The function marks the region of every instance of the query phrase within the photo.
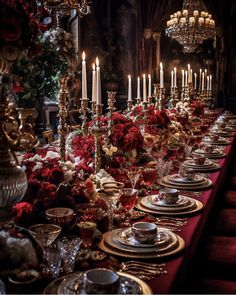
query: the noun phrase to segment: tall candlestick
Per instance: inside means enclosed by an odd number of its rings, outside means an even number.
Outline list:
[[[151,97],[152,95],[151,79],[151,75],[149,73],[148,78],[148,97]]]
[[[163,65],[161,61],[160,66],[160,88],[164,88],[164,80],[163,69]]]
[[[212,90],[212,75],[210,75],[209,89],[211,92]]]
[[[185,87],[185,84],[184,79],[185,81],[184,74],[184,70],[182,68],[182,87]]]
[[[95,102],[97,101],[96,96],[97,93],[95,92],[97,92],[96,87],[97,89],[96,84],[96,68],[94,62],[92,65],[92,101]]]
[[[201,89],[202,81],[201,82],[202,76],[202,69],[200,69],[199,74],[199,89]]]
[[[207,69],[204,70],[205,74],[204,76],[205,78],[205,83],[207,84]],[[205,85],[204,84],[205,89],[207,85]]]
[[[188,86],[188,71],[186,69],[185,74],[185,86]]]
[[[146,102],[147,102],[147,98],[146,83],[146,77],[144,73],[143,75],[143,101]]]
[[[128,75],[128,101],[132,100],[132,88],[131,75]]]
[[[171,87],[175,86],[174,85],[174,71],[172,69],[171,74]]]
[[[197,87],[197,73],[194,73],[194,88],[196,91]]]
[[[202,88],[201,88],[203,92],[205,88],[205,84],[204,80],[205,82],[204,71],[202,74],[202,86],[201,84]]]
[[[175,66],[174,71],[174,87],[177,87],[177,70]]]
[[[85,53],[83,50],[82,57],[82,98],[87,98],[87,81],[86,68]]]
[[[101,97],[101,82],[100,71],[99,60],[100,59],[96,58],[96,72],[97,90],[96,88],[97,92],[97,105],[101,105],[102,104]]]
[[[207,76],[207,91],[209,91],[209,76]]]
[[[140,96],[140,77],[138,77],[137,80],[137,99],[138,99],[142,98]]]

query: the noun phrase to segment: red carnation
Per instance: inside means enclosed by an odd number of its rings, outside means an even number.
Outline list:
[[[63,170],[59,167],[55,167],[53,168],[52,168],[49,175],[49,179],[52,183],[57,184],[58,184],[64,181],[64,174]]]

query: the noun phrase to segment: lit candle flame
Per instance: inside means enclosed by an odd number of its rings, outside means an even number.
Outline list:
[[[93,63],[92,66],[93,71],[95,71],[95,63]]]

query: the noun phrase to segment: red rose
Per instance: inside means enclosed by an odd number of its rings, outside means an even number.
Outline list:
[[[89,177],[85,182],[85,186],[86,188],[88,193],[90,194],[94,192],[94,186],[92,181]]]
[[[113,127],[113,132],[122,132],[124,128],[124,124],[115,124]]]
[[[53,168],[52,168],[49,175],[49,179],[52,183],[57,184],[58,184],[64,181],[64,174],[63,170],[59,167],[55,167]]]
[[[113,136],[112,137],[112,141],[113,145],[118,146],[118,147],[121,146],[122,148],[124,141],[124,134],[121,132],[115,132]]]
[[[31,214],[33,209],[32,204],[31,204],[27,202],[21,202],[17,204],[13,207],[13,212],[15,215],[15,219],[17,220],[21,219],[24,214],[28,214],[27,215]]]

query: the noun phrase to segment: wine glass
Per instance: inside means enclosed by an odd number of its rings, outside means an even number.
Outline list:
[[[132,215],[132,211],[137,201],[138,197],[137,192],[138,194],[138,190],[131,188],[124,188],[121,193],[121,195],[119,199],[120,203],[124,209],[126,213],[125,216],[125,225],[129,226],[130,224],[129,216],[130,218]]]
[[[79,223],[78,222],[77,226],[79,229],[79,235],[82,242],[83,247],[89,252],[92,245],[94,234],[97,226],[96,223],[89,221],[84,221]]]
[[[130,166],[125,169],[125,170],[130,182],[133,189],[135,189],[135,187],[140,177],[141,173],[140,169],[138,167],[134,166]]]
[[[157,168],[155,167],[145,167],[142,172],[143,180],[146,185],[151,189],[149,191],[151,195],[152,193],[152,189],[153,185],[155,182],[157,178]]]
[[[31,226],[28,231],[32,237],[33,237],[40,247],[43,253],[43,261],[47,260],[46,259],[45,254],[46,254],[45,249],[51,245],[59,235],[61,232],[61,227],[57,225],[51,224],[38,224]],[[45,269],[45,264],[44,266],[44,271]]]

